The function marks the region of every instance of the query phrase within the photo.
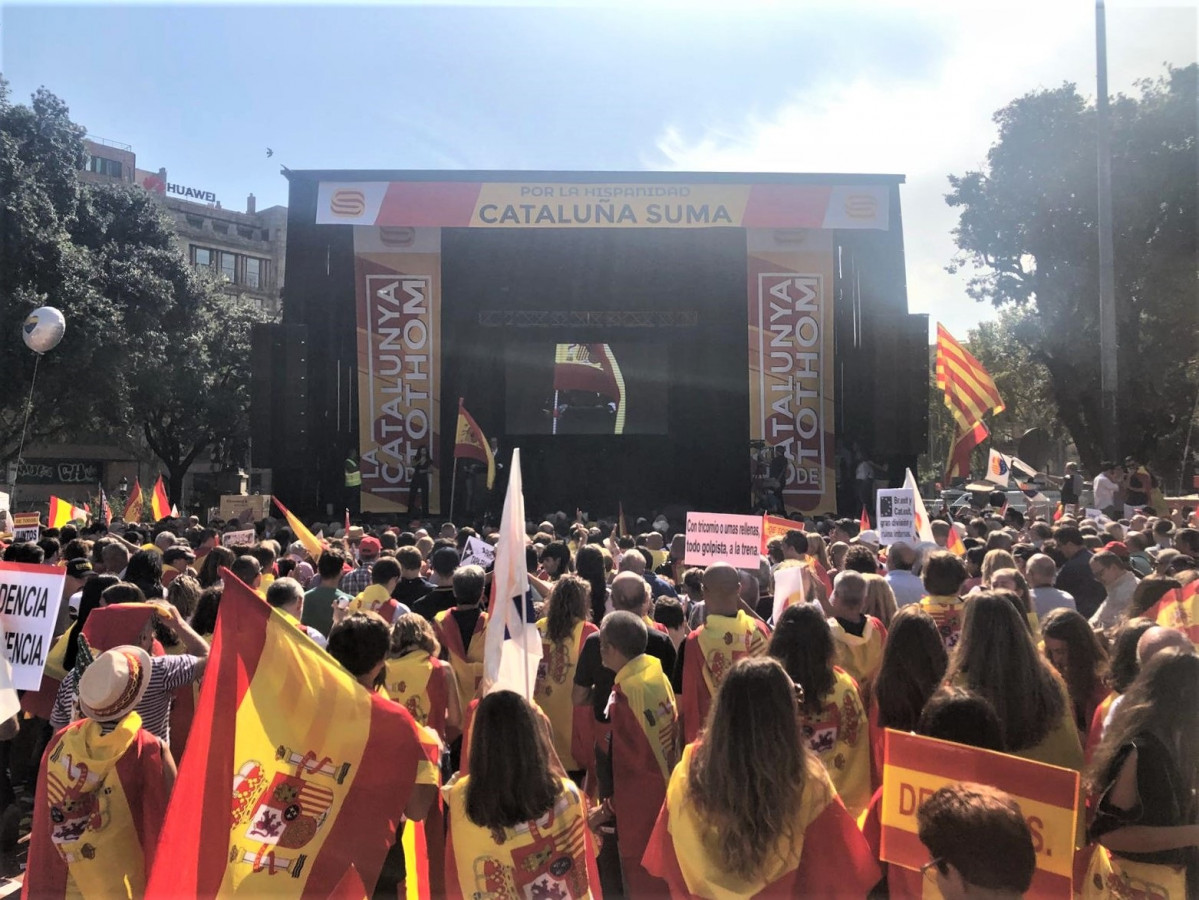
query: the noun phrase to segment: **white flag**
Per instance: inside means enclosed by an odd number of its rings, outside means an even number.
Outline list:
[[[931,528],[931,522],[914,476],[910,469],[905,469],[905,475],[904,488],[911,490],[913,498],[915,536],[920,542],[935,543],[935,539]]]
[[[989,453],[985,479],[1001,487],[1006,488],[1008,484],[1010,475],[1010,464],[1008,458],[992,448]]]
[[[521,694],[532,703],[536,673],[542,654],[542,642],[534,620],[533,604],[526,565],[525,517],[519,449],[514,449],[495,557],[491,598],[484,653],[484,679],[490,689],[508,689]]]
[[[784,611],[791,606],[798,605],[806,602],[803,579],[803,565],[789,565],[774,570],[774,593],[772,615],[772,623],[776,628]]]

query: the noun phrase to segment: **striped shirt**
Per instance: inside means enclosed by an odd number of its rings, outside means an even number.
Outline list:
[[[145,693],[135,709],[142,718],[142,728],[169,744],[170,736],[169,723],[173,691],[196,680],[196,669],[200,657],[182,654],[151,658],[150,680]],[[51,728],[56,732],[72,722],[85,717],[78,709],[77,673],[73,669],[62,679],[50,719]],[[102,733],[106,734],[112,731],[119,722],[102,723]]]

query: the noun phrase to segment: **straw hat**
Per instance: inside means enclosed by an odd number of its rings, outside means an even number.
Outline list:
[[[101,723],[118,721],[135,709],[147,690],[151,674],[151,657],[144,649],[132,645],[122,645],[103,653],[88,666],[79,682],[78,688],[80,709],[88,718]]]

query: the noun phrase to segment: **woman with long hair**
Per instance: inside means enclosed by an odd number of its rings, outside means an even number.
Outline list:
[[[1086,758],[1090,761],[1104,734],[1117,700],[1135,680],[1140,668],[1137,656],[1137,647],[1141,636],[1156,624],[1148,618],[1133,618],[1125,622],[1117,631],[1112,641],[1107,678],[1108,693],[1096,708],[1091,719],[1084,747]]]
[[[207,640],[210,640],[215,632],[215,625],[224,588],[219,580],[215,585],[204,589],[201,593],[190,623],[193,629]]]
[[[383,670],[383,691],[390,699],[406,708],[420,725],[429,727],[438,733],[444,743],[457,736],[462,726],[462,711],[454,672],[449,663],[439,659],[440,647],[431,624],[424,617],[414,613],[405,613],[397,618],[391,630],[389,648]]]
[[[1019,608],[1028,623],[1033,635],[1041,634],[1041,625],[1035,607],[1030,588],[1024,574],[1015,568],[1003,568],[995,570],[991,575],[990,589],[998,591],[1004,591],[1015,595],[1019,602]]]
[[[862,612],[879,620],[889,632],[893,620],[898,610],[897,601],[893,590],[885,577],[875,574],[865,574],[867,589]]]
[[[1107,653],[1085,618],[1075,610],[1059,608],[1050,612],[1042,625],[1042,631],[1045,654],[1067,685],[1076,724],[1084,741],[1096,709],[1108,693],[1105,677],[1107,666]]]
[[[218,545],[213,547],[205,556],[198,575],[198,579],[202,588],[209,588],[221,582],[220,568],[230,568],[237,557],[232,550],[226,547]]]
[[[598,627],[607,611],[606,605],[608,597],[605,557],[603,551],[596,545],[589,544],[579,547],[576,556],[576,574],[588,583],[590,588],[591,622]]]
[[[1036,761],[1081,770],[1083,763],[1082,750],[1066,686],[1061,678],[1036,647],[1025,620],[1006,592],[984,591],[973,596],[966,605],[960,641],[952,654],[946,680],[949,684],[975,691],[991,702],[1002,724],[1007,752]]]
[[[981,590],[993,588],[992,579],[997,571],[1008,569],[1018,569],[1014,556],[1007,550],[997,548],[986,552],[983,558],[980,571],[981,577]]]
[[[547,600],[544,617],[536,623],[543,645],[542,661],[538,669],[534,697],[537,704],[549,719],[556,753],[572,779],[581,784],[583,772],[591,767],[591,760],[576,760],[571,753],[575,709],[571,697],[575,673],[584,641],[599,629],[587,621],[590,610],[590,589],[587,582],[578,576],[565,574],[555,582]],[[591,714],[585,708],[581,713]]]
[[[1199,896],[1199,655],[1173,648],[1155,653],[1125,694],[1099,747],[1089,774],[1089,785],[1099,798],[1089,836],[1101,845],[1091,861],[1087,884],[1096,878],[1110,891],[1102,896],[1133,896],[1130,886],[1154,884],[1154,896],[1170,899]]]
[[[780,661],[790,678],[804,689],[804,700],[800,708],[801,728],[811,750],[826,767],[847,809],[856,817],[870,800],[870,750],[866,716],[857,684],[851,676],[834,665],[835,647],[829,624],[820,610],[809,603],[788,607],[779,619],[769,645],[769,655]]]
[[[548,895],[583,899],[598,891],[599,884],[585,801],[579,789],[568,779],[554,751],[547,719],[534,707],[513,691],[497,690],[480,699],[471,726],[470,775],[458,775],[443,788],[450,820],[445,869],[448,894],[465,897],[503,893],[524,896],[537,886]]]
[[[140,550],[132,555],[123,575],[123,580],[137,586],[146,598],[156,599],[164,597],[162,585],[163,566],[161,553],[156,550]]]
[[[864,839],[839,797],[829,775],[810,750],[796,727],[801,690],[775,658],[745,658],[734,664],[720,684],[701,738],[687,746],[671,777],[664,806],[642,861],[649,872],[667,881],[674,897],[831,896],[864,896],[881,876]]]
[[[891,624],[879,671],[876,676],[869,711],[869,727],[873,784],[876,788],[881,781],[884,729],[889,728],[904,731],[913,731],[930,696],[936,691],[944,676],[948,665],[948,656],[936,624],[930,615],[917,605],[913,604],[899,610]]]

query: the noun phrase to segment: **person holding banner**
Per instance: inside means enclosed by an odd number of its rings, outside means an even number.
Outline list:
[[[797,727],[803,693],[775,658],[741,659],[730,668],[717,691],[707,729],[700,740],[687,746],[669,781],[666,800],[641,861],[647,870],[668,883],[673,897],[746,898],[754,896],[864,896],[881,877],[868,845],[841,801],[828,774],[808,748]]]
[[[1137,886],[1154,885],[1156,897],[1168,900],[1199,895],[1199,739],[1199,657],[1192,651],[1169,649],[1154,655],[1127,691],[1095,755],[1089,782],[1098,799],[1089,835],[1101,845],[1091,860],[1084,897],[1127,897]]]
[[[870,750],[866,715],[857,683],[849,674],[834,665],[835,644],[830,627],[819,609],[809,604],[791,606],[782,614],[769,645],[769,655],[780,661],[793,681],[804,689],[804,699],[800,707],[802,732],[811,750],[825,766],[845,806],[855,818],[865,809],[870,799]]]

